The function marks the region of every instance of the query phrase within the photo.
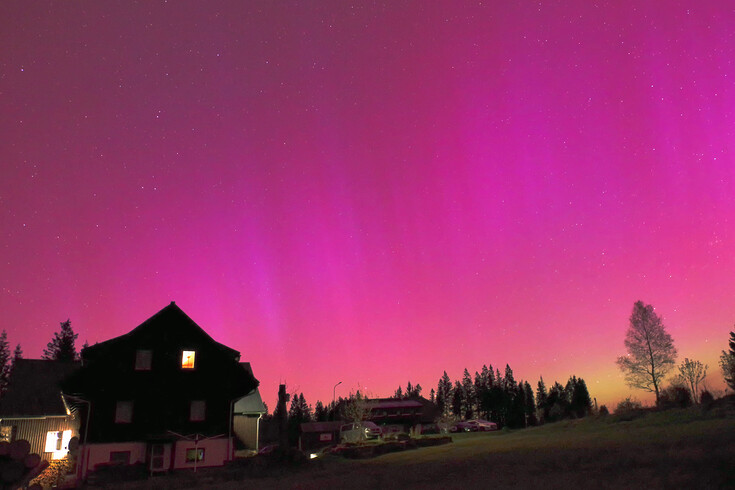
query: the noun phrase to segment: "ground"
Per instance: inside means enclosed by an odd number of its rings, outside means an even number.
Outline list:
[[[225,490],[248,487],[313,489],[334,488],[560,488],[735,488],[735,418],[730,414],[723,416],[703,415],[697,408],[650,414],[631,421],[615,421],[613,417],[562,422],[523,430],[453,435],[454,443],[446,445],[388,454],[370,460],[350,460],[334,457],[321,458],[290,468],[263,466],[228,473],[232,481],[222,481],[225,470],[204,472],[198,475],[175,475],[138,484],[130,484],[129,488],[162,488],[205,487]]]

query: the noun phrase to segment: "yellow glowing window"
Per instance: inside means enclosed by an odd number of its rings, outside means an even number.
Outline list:
[[[182,353],[182,369],[194,369],[195,365],[195,357],[196,351],[191,351],[183,350]]]

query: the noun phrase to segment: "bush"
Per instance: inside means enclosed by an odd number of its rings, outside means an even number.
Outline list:
[[[609,415],[609,411],[606,405],[602,405],[599,407],[598,414],[600,416],[607,416]]]
[[[618,403],[618,404],[614,414],[615,415],[614,422],[627,421],[631,421],[646,414],[646,410],[639,401],[635,400],[630,397],[629,397]]]
[[[627,398],[618,403],[615,413],[616,414],[638,410],[640,410],[643,408],[642,404],[638,401],[631,398],[632,397],[627,397]]]
[[[714,402],[714,397],[709,391],[705,390],[701,393],[700,398],[700,403],[705,410],[707,410],[711,408]]]
[[[673,408],[685,408],[692,405],[692,398],[690,390],[688,388],[681,386],[670,386],[662,391],[659,396],[659,400],[657,404],[657,408],[665,410]]]

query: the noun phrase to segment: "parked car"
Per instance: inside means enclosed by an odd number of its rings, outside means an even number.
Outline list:
[[[487,431],[491,431],[498,430],[497,424],[493,422],[488,421],[481,419],[472,419],[474,420],[463,421],[456,424],[452,427],[451,432],[468,432]]]
[[[379,438],[381,435],[381,430],[375,423],[368,421],[350,423],[342,425],[340,429],[340,441],[345,442],[356,443],[364,440],[375,439]]]
[[[257,454],[262,455],[266,455],[271,454],[277,450],[279,446],[278,444],[274,444],[270,445],[264,446],[260,448]]]

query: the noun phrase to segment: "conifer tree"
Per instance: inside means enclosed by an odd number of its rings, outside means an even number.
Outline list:
[[[442,415],[448,415],[452,408],[452,400],[451,396],[452,392],[452,383],[446,371],[445,370],[438,383],[437,389],[436,400],[437,405]]]
[[[463,416],[468,419],[473,417],[474,385],[471,376],[467,368],[464,369],[462,384],[462,408]]]
[[[485,381],[482,376],[483,375],[476,371],[475,370],[473,392],[474,396],[473,398],[474,410],[477,417],[480,417],[481,413],[482,398],[485,390]]]
[[[4,329],[0,335],[0,397],[6,392],[9,383],[10,373],[12,367],[11,362],[11,355],[7,338],[7,334]]]
[[[720,357],[720,363],[726,383],[731,389],[735,390],[735,331],[730,332],[729,351],[722,351],[722,355]]]
[[[319,422],[323,422],[328,420],[328,413],[322,402],[319,400],[315,403],[314,416],[315,421]]]
[[[303,393],[299,393],[299,409],[301,416],[301,422],[310,422],[312,419],[312,410],[310,406],[306,401]]]
[[[514,378],[513,372],[509,364],[506,364],[504,380],[504,383],[506,390],[511,390],[515,389],[516,385]]]
[[[568,402],[566,397],[567,393],[561,383],[555,382],[549,390],[547,399],[548,413],[545,414],[546,420],[552,422],[560,420],[564,417],[567,412]]]
[[[73,331],[69,318],[66,322],[60,322],[60,331],[55,333],[52,341],[47,344],[47,348],[44,351],[42,358],[47,360],[70,361],[78,360],[78,356],[75,347],[75,342],[78,336]]]
[[[491,363],[488,367],[488,372],[487,379],[488,389],[489,389],[496,385],[496,379],[493,368],[492,364]]]
[[[527,381],[523,383],[524,400],[526,404],[526,425],[536,425],[537,421],[536,416],[536,402],[533,395],[533,389]]]
[[[544,420],[540,421],[543,423],[548,415],[548,395],[545,384],[542,376],[538,382],[536,394],[536,400],[537,408],[540,414],[540,417]]]
[[[451,406],[452,412],[456,417],[461,418],[463,417],[463,402],[464,398],[462,386],[458,380],[455,383],[451,393]]]
[[[592,411],[592,401],[585,382],[582,378],[575,378],[573,393],[572,394],[570,403],[573,414],[577,417],[583,417],[589,415]]]
[[[17,344],[14,351],[13,356],[13,363],[14,365],[16,360],[24,358],[23,357],[23,352],[20,344]]]

